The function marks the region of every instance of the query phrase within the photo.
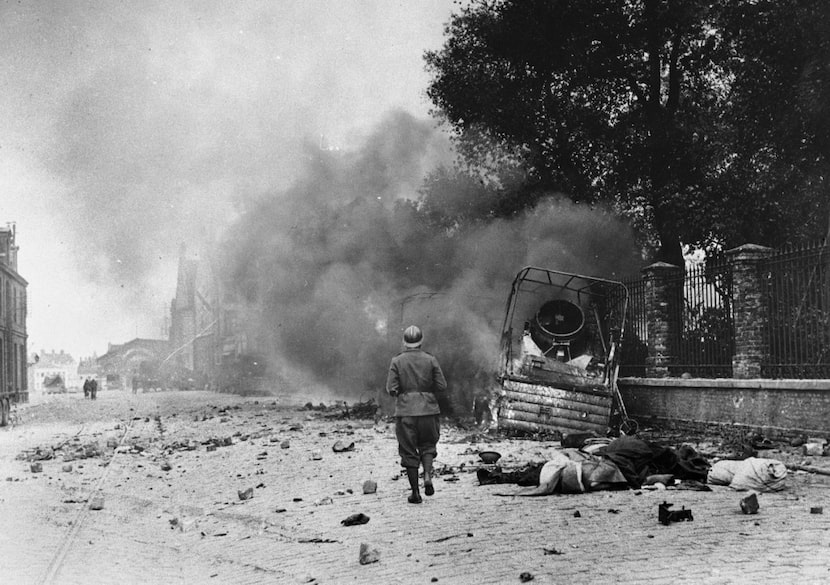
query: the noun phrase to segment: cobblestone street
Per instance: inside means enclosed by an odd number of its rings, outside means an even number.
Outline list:
[[[336,416],[339,410],[309,411],[284,399],[195,392],[165,392],[134,395],[104,391],[94,403],[72,394],[20,408],[18,425],[0,430],[0,518],[0,582],[21,584],[198,583],[406,583],[568,583],[830,583],[830,476],[791,472],[785,492],[759,495],[760,513],[744,516],[738,505],[743,494],[718,486],[711,491],[639,490],[525,498],[498,496],[516,491],[514,485],[477,485],[479,437],[455,428],[444,428],[437,461],[436,494],[419,506],[406,504],[407,483],[400,473],[392,424]],[[542,460],[558,443],[501,439],[485,445],[502,453],[505,468]],[[658,505],[665,501],[693,510],[693,522],[658,523]],[[42,472],[32,472],[31,463],[17,456],[51,447],[55,456],[41,460]],[[379,561],[361,566],[358,560],[361,542],[378,550]],[[358,512],[370,517],[366,524],[347,526],[340,521]],[[364,481],[377,481],[377,493],[364,494]],[[332,448],[338,440],[346,448],[340,453]],[[825,514],[810,514],[819,505]]]

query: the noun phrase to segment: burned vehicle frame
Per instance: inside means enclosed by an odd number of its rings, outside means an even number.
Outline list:
[[[609,433],[634,434],[637,422],[629,419],[617,386],[620,346],[623,338],[628,301],[628,289],[620,282],[543,268],[528,266],[518,272],[512,284],[503,322],[497,377],[498,385],[492,406],[494,421],[500,430],[525,434],[562,435],[586,431],[602,437]]]

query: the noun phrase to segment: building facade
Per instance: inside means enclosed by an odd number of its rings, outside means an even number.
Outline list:
[[[198,256],[189,256],[183,245],[180,252],[179,265],[175,297],[171,303],[169,340],[171,351],[168,368],[174,373],[174,377],[187,381],[187,387],[203,389],[215,387],[219,364],[218,353],[218,332],[221,311],[219,305],[216,282],[209,262]]]
[[[28,374],[28,390],[33,395],[59,393],[78,390],[80,386],[77,370],[78,363],[71,355],[62,350],[58,352],[41,350],[30,362]]]
[[[164,360],[169,353],[167,340],[158,340],[137,338],[123,344],[110,344],[107,353],[97,358],[96,362],[100,388],[108,390],[130,390],[136,385],[145,390],[162,388],[166,385],[162,373]]]
[[[208,255],[188,254],[182,245],[180,256],[175,298],[171,301],[170,328],[170,355],[166,364],[177,376],[187,381],[190,388],[245,392],[254,389],[265,377],[267,368],[261,340],[249,332],[259,330],[250,321],[256,319],[228,286],[224,286]]]
[[[0,427],[8,423],[12,403],[28,402],[27,355],[27,333],[26,328],[27,306],[27,281],[19,275],[17,263],[18,248],[15,242],[15,229],[13,225],[0,229]]]

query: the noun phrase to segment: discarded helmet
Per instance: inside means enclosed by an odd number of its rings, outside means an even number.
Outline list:
[[[417,347],[421,345],[423,337],[421,330],[416,326],[413,325],[406,328],[403,338],[405,346],[411,348]]]

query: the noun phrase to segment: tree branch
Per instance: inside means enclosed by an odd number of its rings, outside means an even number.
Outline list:
[[[675,32],[672,38],[672,46],[670,54],[669,69],[669,91],[666,106],[667,111],[672,114],[676,111],[679,105],[681,78],[681,71],[678,64],[682,37],[679,27]]]

